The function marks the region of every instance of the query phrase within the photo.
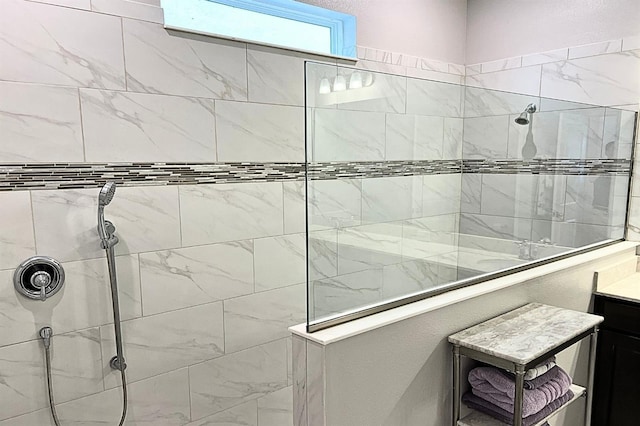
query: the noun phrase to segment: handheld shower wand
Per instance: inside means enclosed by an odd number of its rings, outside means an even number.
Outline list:
[[[126,365],[123,353],[118,292],[117,273],[116,269],[114,247],[119,241],[115,233],[115,226],[104,218],[104,209],[113,199],[116,187],[114,182],[108,182],[101,188],[98,199],[98,222],[97,229],[102,248],[105,249],[110,283],[113,309],[116,350],[116,354],[109,362],[112,369],[120,371],[123,395],[122,413],[118,425],[122,426],[126,419],[128,403],[127,398],[127,385],[125,371]],[[61,426],[55,408],[52,388],[50,348],[53,332],[50,327],[45,327],[40,330],[40,334],[45,350],[46,358],[47,380],[50,408],[55,426]]]
[[[110,361],[110,365],[112,369],[120,371],[122,380],[123,400],[122,416],[119,425],[122,426],[125,420],[127,412],[127,388],[125,371],[126,367],[122,346],[122,336],[120,318],[117,275],[114,248],[119,241],[115,233],[115,226],[104,218],[104,209],[112,200],[115,194],[116,186],[114,182],[107,182],[100,191],[98,199],[98,233],[101,240],[101,246],[106,252],[112,300],[116,349],[116,355]]]
[[[114,225],[110,222],[105,220],[104,215],[104,209],[112,200],[115,194],[116,187],[114,182],[107,182],[100,191],[98,202],[98,233],[101,240],[101,246],[104,250],[114,246],[119,242],[118,238],[114,235],[115,231]]]

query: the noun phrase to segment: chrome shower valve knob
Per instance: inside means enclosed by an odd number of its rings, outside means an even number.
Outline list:
[[[65,277],[64,270],[61,264],[56,260],[50,257],[44,256],[35,256],[26,260],[19,265],[14,274],[14,286],[17,292],[28,298],[43,301],[57,293],[63,286]]]

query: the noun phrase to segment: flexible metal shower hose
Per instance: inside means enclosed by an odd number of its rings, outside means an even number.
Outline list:
[[[50,408],[53,420],[56,426],[61,426],[55,407],[53,394],[51,368],[50,347],[45,346],[45,359],[47,380],[47,384]],[[127,393],[126,376],[124,370],[120,370],[121,372],[123,399],[123,404],[122,415],[119,424],[121,426],[124,424],[127,412],[128,405],[127,400]]]

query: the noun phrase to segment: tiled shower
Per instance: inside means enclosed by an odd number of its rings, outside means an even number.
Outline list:
[[[117,422],[121,403],[118,374],[107,366],[113,350],[112,316],[106,262],[97,237],[95,220],[99,187],[108,179],[119,186],[104,215],[115,224],[120,242],[116,247],[130,404],[127,424],[177,425],[234,422],[255,425],[291,424],[291,342],[287,327],[305,320],[305,283],[303,172],[304,152],[303,57],[267,48],[166,31],[158,20],[158,6],[127,10],[111,2],[7,0],[0,3],[0,123],[1,227],[0,234],[0,425],[51,425],[38,329],[46,325],[52,326],[53,385],[61,424],[109,424]],[[13,269],[25,259],[38,253],[61,260],[67,276],[63,290],[45,302],[23,299],[12,287]]]
[[[287,327],[306,320],[304,61],[325,59],[276,49],[164,30],[157,0],[138,3],[110,0],[2,0],[0,7],[0,349],[0,426],[52,425],[47,398],[39,329],[47,324],[53,328],[53,379],[58,413],[63,424],[115,424],[121,405],[118,375],[107,367],[114,346],[106,264],[94,227],[98,190],[105,180],[114,180],[119,187],[106,215],[118,228],[117,258],[130,405],[127,424],[178,425],[238,424],[283,426],[292,424],[292,347]],[[622,89],[616,99],[578,99],[554,77],[555,57],[547,64],[519,62],[522,67],[481,65],[479,74],[463,67],[361,48],[358,67],[540,96],[540,86],[564,99],[608,105],[633,104]],[[441,160],[461,158],[473,122],[463,123],[458,110],[437,119],[401,117],[369,109],[357,120],[348,116],[353,112],[329,111],[322,119],[343,121],[355,139],[381,140],[385,161],[404,161],[409,147],[401,136],[408,127],[440,129],[442,151],[433,153]],[[475,211],[476,202],[469,198],[478,188],[486,194],[505,185],[495,176],[477,174],[464,177],[442,174],[432,189],[434,200],[444,193],[449,204],[430,204],[438,218],[415,224],[416,234],[433,225],[449,240],[462,226],[500,233],[502,212]],[[33,254],[51,255],[62,262],[67,275],[64,290],[45,302],[25,300],[15,293],[12,281],[14,267]],[[629,50],[562,62],[556,72],[571,75],[574,64],[597,70],[602,62],[626,69],[638,50]],[[376,195],[397,191],[396,186],[374,180],[358,186],[348,181],[341,183],[349,201],[376,203]],[[319,277],[326,280],[334,267],[362,273],[359,252],[346,253],[351,262],[339,263],[328,245],[312,247],[324,254]],[[357,213],[338,215],[345,237],[357,240],[367,236],[348,227],[356,220],[386,221],[382,209],[361,210]],[[508,136],[517,133],[511,112],[499,114]],[[459,272],[442,268],[440,277]],[[334,161],[329,150],[323,161]]]

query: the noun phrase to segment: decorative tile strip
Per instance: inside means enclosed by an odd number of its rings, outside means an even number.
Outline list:
[[[308,167],[309,177],[312,180],[327,180],[343,178],[367,178],[443,174],[452,174],[461,172],[462,164],[461,160],[429,160],[407,161],[400,160],[398,161],[376,161],[354,162],[326,162],[310,163]]]
[[[504,160],[468,159],[463,161],[462,173],[469,173],[496,174],[546,174],[569,175],[628,175],[631,169],[631,160],[627,159],[544,159],[522,160]]]
[[[107,181],[113,181],[122,186],[163,185],[183,185],[221,183],[289,181],[294,180],[304,180],[304,163],[243,163],[72,163],[38,164],[0,164],[0,191],[7,190],[61,189],[80,188],[92,188],[101,186]]]
[[[0,164],[0,191],[53,189],[92,188],[101,186],[107,181],[113,181],[122,186],[215,184],[254,182],[303,181],[305,176],[305,163],[265,163],[239,162],[235,163],[72,163]],[[507,174],[617,175],[626,175],[630,173],[631,161],[624,159],[590,160],[568,159],[551,159],[547,160],[437,160],[403,161],[327,162],[308,163],[308,171],[310,180],[332,180],[346,178],[366,178],[466,173]]]

